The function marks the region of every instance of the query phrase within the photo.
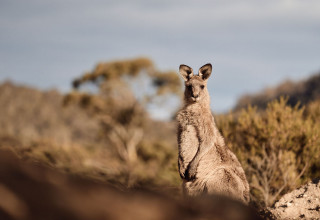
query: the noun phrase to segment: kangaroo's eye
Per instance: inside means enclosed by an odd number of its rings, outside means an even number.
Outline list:
[[[191,90],[192,88],[191,84],[190,86],[189,84],[187,87],[188,90]]]
[[[203,88],[206,86],[202,85],[200,87],[201,89],[205,89]]]

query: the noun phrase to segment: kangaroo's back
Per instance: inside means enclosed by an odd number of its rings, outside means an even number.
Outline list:
[[[184,181],[183,188],[186,195],[191,196],[199,195],[204,193],[215,194],[223,194],[240,200],[246,203],[249,201],[249,187],[242,167],[237,158],[225,144],[224,140],[217,128],[210,109],[210,97],[207,88],[207,80],[211,74],[212,68],[211,64],[207,64],[199,69],[199,74],[195,76],[192,69],[184,64],[180,66],[180,73],[185,81],[184,106],[177,114],[178,132],[179,158],[178,157],[180,175]]]

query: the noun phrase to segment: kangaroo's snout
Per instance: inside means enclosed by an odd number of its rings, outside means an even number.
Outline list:
[[[198,99],[200,91],[199,88],[196,87],[198,86],[193,86],[191,92],[191,97],[196,99],[197,97]]]
[[[199,96],[199,91],[195,88],[193,88],[191,92],[191,96],[194,98],[200,97]]]
[[[192,91],[191,94],[191,98],[193,101],[197,101],[199,98],[199,92],[196,92]]]

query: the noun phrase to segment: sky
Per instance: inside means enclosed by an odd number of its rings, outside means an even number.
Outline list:
[[[98,62],[132,58],[142,56],[151,58],[158,69],[163,71],[170,70],[178,71],[179,64],[191,65],[195,72],[203,65],[209,62],[213,64],[213,72],[208,83],[212,109],[216,112],[224,112],[233,107],[240,96],[247,93],[253,93],[277,84],[287,79],[297,80],[304,79],[320,70],[320,0],[242,0],[197,0],[165,0],[159,1],[141,0],[91,1],[77,0],[53,0],[49,1],[37,0],[0,0],[0,81],[9,80],[43,89],[56,88],[63,92],[68,92],[71,88],[71,81],[85,72],[93,69]],[[157,118],[167,117],[166,110],[158,110],[152,113]]]

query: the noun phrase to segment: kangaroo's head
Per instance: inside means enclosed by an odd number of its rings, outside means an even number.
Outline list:
[[[189,103],[204,102],[208,102],[208,104],[210,99],[209,94],[207,88],[207,81],[211,74],[212,70],[212,65],[209,63],[202,66],[199,70],[198,76],[193,74],[193,69],[190,67],[186,65],[180,65],[179,71],[185,81],[185,90],[184,97],[186,102]]]

